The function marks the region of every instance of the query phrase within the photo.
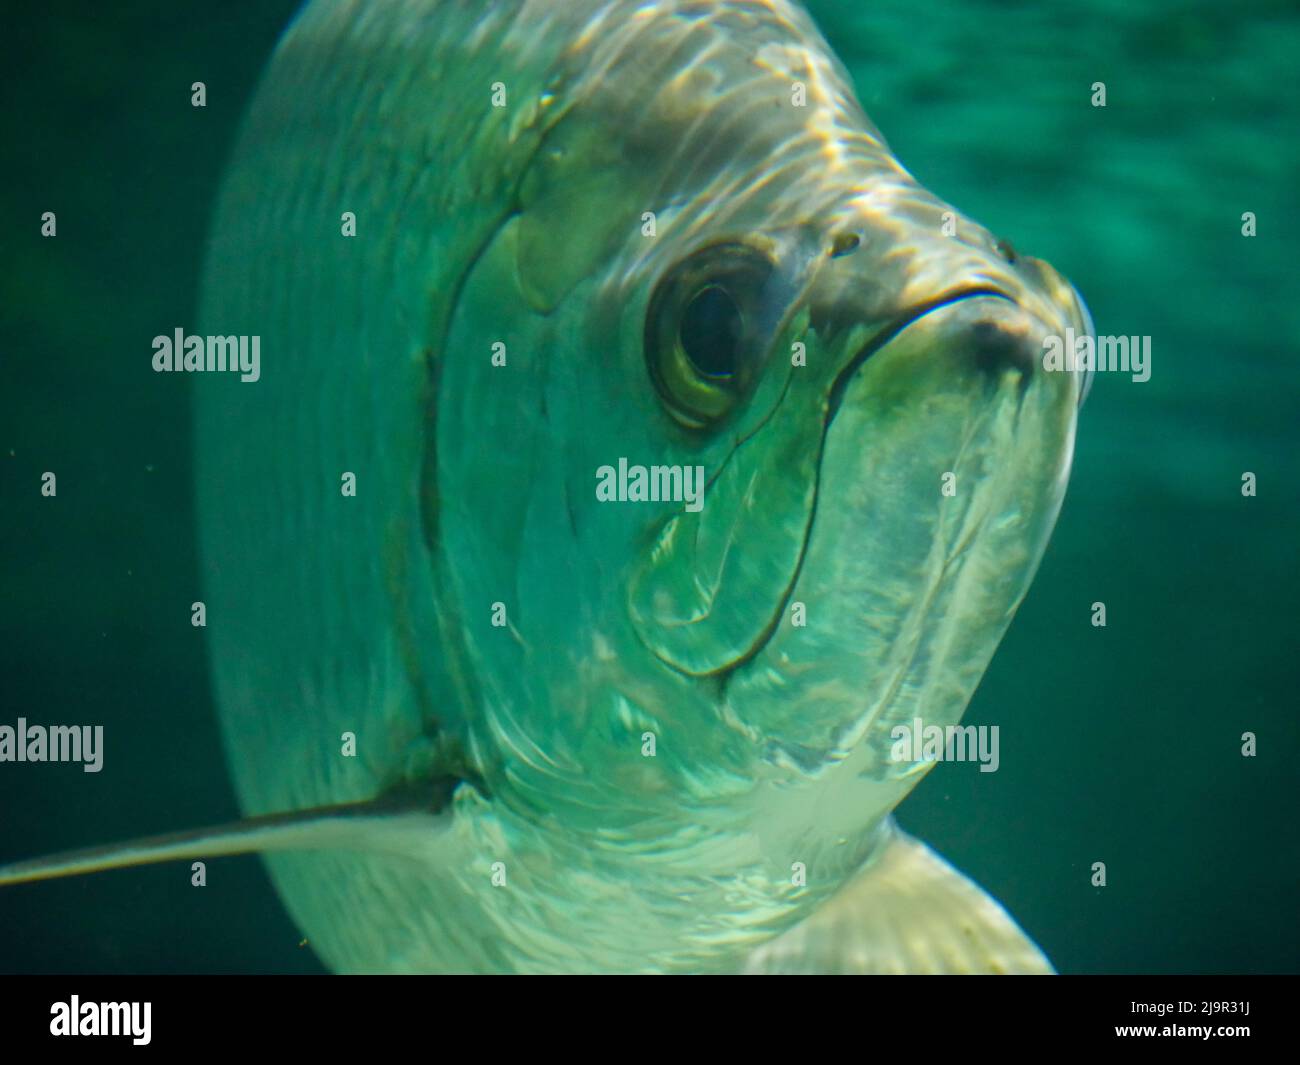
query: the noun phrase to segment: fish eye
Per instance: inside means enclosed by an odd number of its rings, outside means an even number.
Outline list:
[[[662,401],[677,420],[690,428],[705,428],[723,419],[736,405],[756,379],[763,347],[757,323],[763,289],[774,268],[771,259],[756,248],[736,241],[706,247],[674,265],[659,282],[650,300],[645,329],[645,353],[650,376]]]
[[[687,305],[681,319],[679,338],[685,353],[692,365],[701,376],[729,378],[735,374],[743,336],[744,322],[741,313],[734,300],[727,291],[718,285],[711,284],[698,292]]]

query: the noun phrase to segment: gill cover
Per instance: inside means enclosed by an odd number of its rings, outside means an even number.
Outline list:
[[[664,662],[690,675],[709,675],[732,667],[759,647],[776,621],[799,565],[813,511],[824,404],[803,391],[785,340],[802,335],[807,319],[799,300],[815,259],[804,234],[722,239],[692,253],[665,271],[648,303],[644,340],[647,372],[668,413],[701,454],[719,454],[717,469],[707,469],[700,508],[680,510],[665,521],[631,577],[628,594],[631,620],[640,639]],[[728,318],[727,329],[703,330],[707,341],[729,348],[713,358],[683,333],[698,328],[698,307],[709,302]]]

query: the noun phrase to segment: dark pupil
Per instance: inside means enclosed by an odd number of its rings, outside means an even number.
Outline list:
[[[723,289],[713,286],[702,290],[691,299],[682,316],[679,332],[684,351],[698,371],[708,376],[721,377],[731,376],[736,371],[742,331],[742,319],[736,304]]]

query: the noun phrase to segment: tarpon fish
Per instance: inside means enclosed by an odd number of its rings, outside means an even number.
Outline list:
[[[896,726],[956,724],[1038,567],[1066,487],[1083,377],[1043,368],[1043,339],[1092,326],[1072,286],[921,187],[894,158],[809,15],[788,0],[501,0],[492,3],[315,0],[285,32],[250,111],[215,212],[201,307],[203,333],[261,337],[261,380],[197,377],[197,493],[211,661],[229,763],[246,822],[5,866],[0,883],[141,863],[262,851],[287,908],[326,964],[337,971],[802,972],[1051,971],[1046,958],[997,902],[895,824],[890,813],[932,764],[892,757]],[[600,495],[600,469],[649,469],[665,491]],[[674,498],[672,472],[699,470],[698,507]]]

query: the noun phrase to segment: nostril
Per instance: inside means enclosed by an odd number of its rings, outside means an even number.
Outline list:
[[[997,376],[1008,370],[1016,370],[1026,377],[1032,373],[1034,366],[1034,354],[1024,329],[1014,327],[1010,323],[991,321],[978,321],[971,328],[971,337],[974,349],[974,360],[979,369],[989,375]]]
[[[857,234],[849,232],[841,232],[835,236],[829,255],[833,258],[838,258],[850,254],[860,246],[860,238]]]

